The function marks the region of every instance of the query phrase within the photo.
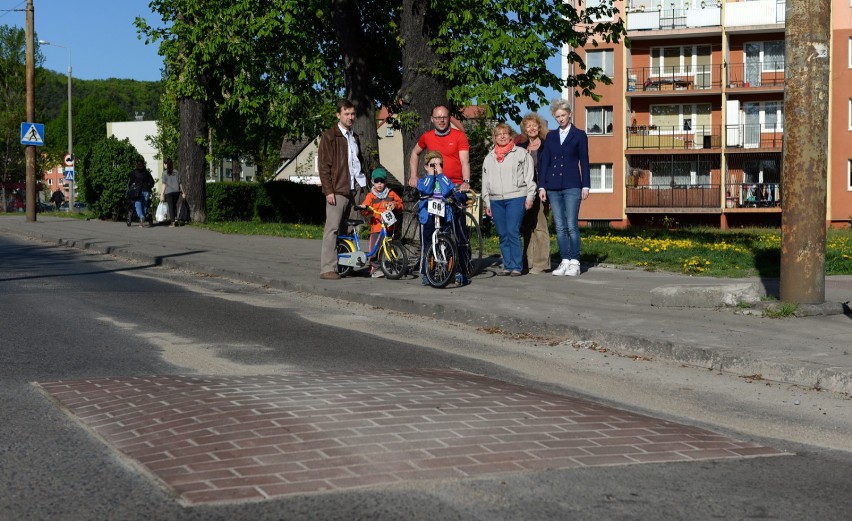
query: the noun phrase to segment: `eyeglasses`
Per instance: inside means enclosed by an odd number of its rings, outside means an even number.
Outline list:
[[[433,167],[438,167],[442,166],[442,163],[429,163],[428,166]]]
[[[387,181],[384,179],[373,179],[373,183],[384,183]]]

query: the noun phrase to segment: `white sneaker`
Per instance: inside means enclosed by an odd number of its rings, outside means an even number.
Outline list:
[[[558,267],[552,271],[552,275],[557,276],[565,276],[568,269],[570,265],[570,261],[566,259],[563,259]]]
[[[376,269],[372,272],[371,277],[374,278],[380,278],[384,277],[384,274],[382,270],[380,269]]]
[[[579,260],[575,259],[569,260],[569,265],[565,273],[565,275],[574,277],[579,275],[581,271]]]

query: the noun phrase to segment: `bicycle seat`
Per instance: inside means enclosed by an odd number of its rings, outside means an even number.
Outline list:
[[[358,219],[347,219],[347,221],[346,222],[348,226],[356,226],[363,225],[365,221]]]

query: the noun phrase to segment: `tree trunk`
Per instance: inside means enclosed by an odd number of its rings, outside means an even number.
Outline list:
[[[208,138],[208,127],[205,110],[203,103],[189,98],[180,98],[179,103],[180,131],[178,155],[182,181],[192,221],[202,223],[207,221],[206,206],[206,174],[205,143]]]
[[[371,94],[372,78],[363,49],[365,35],[358,8],[354,0],[333,0],[333,21],[343,57],[346,96],[356,107],[356,119],[353,130],[359,135],[364,162],[363,168],[369,178],[370,173],[380,162],[378,146],[378,138],[376,126],[375,102]]]
[[[432,73],[439,59],[437,55],[429,45],[429,41],[437,36],[438,14],[430,9],[430,0],[403,0],[403,6],[400,22],[400,37],[403,42],[402,53],[402,80],[399,95],[402,105],[400,117],[402,121],[411,121],[415,123],[402,129],[403,134],[404,184],[408,181],[410,175],[418,175],[409,171],[408,158],[421,134],[432,128],[431,119],[432,108],[440,104],[447,105],[447,84]]]

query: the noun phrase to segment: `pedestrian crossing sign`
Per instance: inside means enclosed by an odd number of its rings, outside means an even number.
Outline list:
[[[21,122],[21,144],[25,145],[44,146],[44,124],[25,122]]]

